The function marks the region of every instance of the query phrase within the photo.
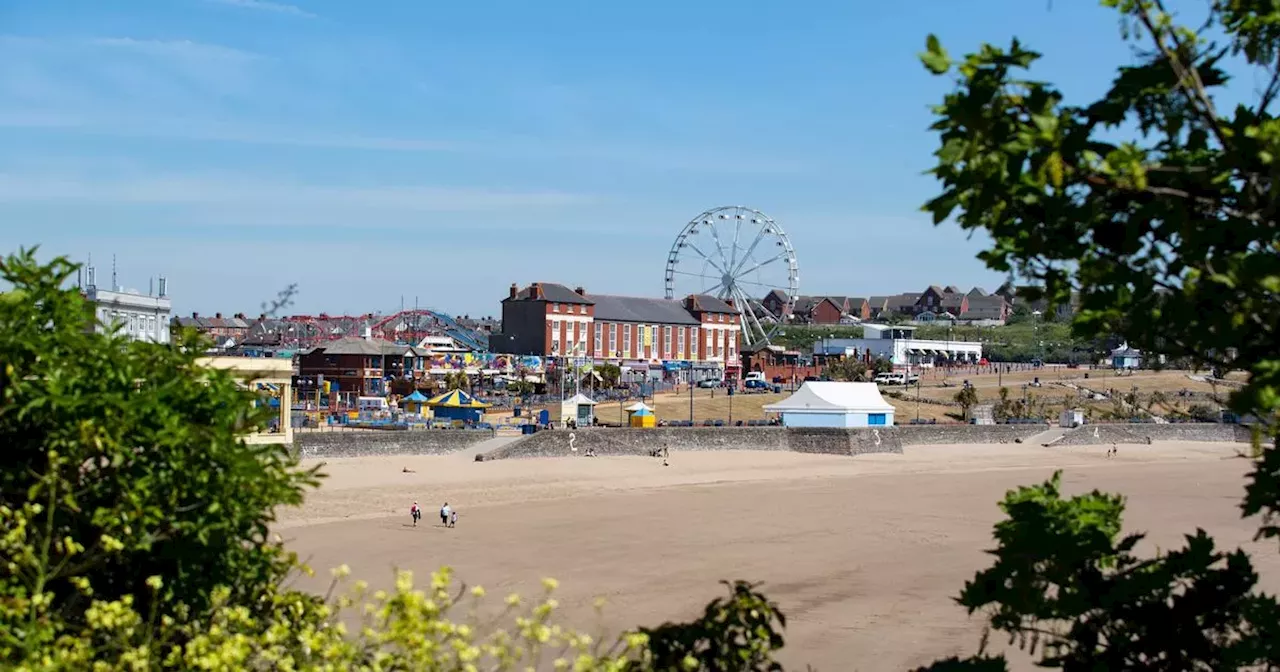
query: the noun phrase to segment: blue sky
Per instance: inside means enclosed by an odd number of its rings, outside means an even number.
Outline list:
[[[251,312],[287,283],[299,283],[296,312],[383,312],[414,301],[459,314],[495,314],[510,282],[558,281],[600,292],[660,296],[667,252],[682,225],[708,207],[737,204],[759,208],[780,222],[797,248],[801,293],[881,294],[916,289],[931,283],[995,287],[1001,280],[973,257],[983,244],[950,225],[935,229],[917,208],[937,190],[925,171],[935,145],[928,109],[948,87],[922,70],[916,56],[931,31],[955,54],[1016,35],[1045,55],[1035,75],[1058,84],[1070,97],[1097,96],[1128,56],[1113,13],[1085,0],[1051,3],[1022,0],[810,3],[521,1],[456,2],[313,0],[0,0],[0,250],[41,243],[46,252],[93,259],[104,282],[115,253],[124,285],[146,289],[149,276],[168,275],[176,312]]]

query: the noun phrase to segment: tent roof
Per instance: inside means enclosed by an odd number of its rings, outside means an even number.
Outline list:
[[[812,381],[803,383],[801,388],[785,400],[763,407],[764,412],[779,413],[835,413],[858,412],[891,412],[895,408],[885,401],[875,383],[861,383]]]
[[[636,402],[626,407],[622,410],[629,412],[637,412],[643,410],[647,410],[652,411],[652,408],[641,401],[642,402]]]
[[[419,391],[415,390],[415,391],[403,398],[402,401],[415,402],[425,402],[429,399]]]
[[[568,399],[564,400],[564,404],[581,405],[598,405],[594,401],[582,394],[579,393]]]
[[[636,410],[632,415],[639,416],[650,416],[654,415],[652,409],[647,407]]]
[[[487,408],[491,405],[477,400],[469,394],[461,390],[452,390],[426,401],[429,406],[436,407],[463,408],[475,408],[480,409]]]

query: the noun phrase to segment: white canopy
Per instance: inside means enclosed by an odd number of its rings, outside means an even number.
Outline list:
[[[786,399],[763,407],[764,412],[775,413],[886,413],[894,411],[894,407],[884,400],[876,383],[820,382],[805,382],[799,390]]]
[[[637,402],[625,407],[623,410],[629,412],[637,412],[643,410],[653,411],[653,408],[649,406],[642,402]]]
[[[564,400],[563,405],[589,405],[593,406],[597,404],[594,401],[582,394],[579,393],[568,399]]]

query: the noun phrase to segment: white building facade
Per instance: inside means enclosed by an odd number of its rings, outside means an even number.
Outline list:
[[[171,300],[166,295],[166,281],[161,277],[159,295],[150,295],[124,290],[114,291],[88,286],[85,291],[86,298],[92,303],[96,319],[95,330],[102,334],[118,327],[120,333],[131,340],[158,343],[170,343]]]
[[[895,325],[864,324],[863,329],[864,337],[855,339],[827,339],[814,344],[814,353],[826,356],[836,356],[861,359],[868,354],[874,359],[884,359],[896,366],[931,367],[940,356],[958,363],[977,363],[983,359],[982,343],[970,341],[916,339],[914,327]]]

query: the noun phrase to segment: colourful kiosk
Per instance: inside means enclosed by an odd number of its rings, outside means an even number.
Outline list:
[[[459,390],[453,390],[423,402],[430,408],[435,419],[453,421],[457,424],[478,423],[482,421],[484,412],[490,405],[476,399],[465,391]]]
[[[628,413],[628,426],[636,428],[650,428],[656,426],[656,416],[653,408],[641,402],[638,402],[622,409]]]
[[[416,390],[409,395],[400,400],[400,407],[403,412],[407,413],[425,415],[427,408],[426,404],[429,402],[429,398],[424,395],[419,391]]]

